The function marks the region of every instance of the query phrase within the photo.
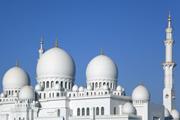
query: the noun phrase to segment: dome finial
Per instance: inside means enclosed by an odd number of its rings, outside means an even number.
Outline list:
[[[58,38],[59,37],[56,37],[55,46],[55,47],[59,47]]]
[[[44,48],[43,47],[44,43],[44,39],[43,35],[41,35],[40,42],[40,47],[38,53],[39,51],[39,59],[41,57],[44,52]]]
[[[16,60],[16,66],[19,67],[19,60]]]
[[[42,35],[41,34],[40,43],[40,49],[43,49],[44,40],[44,36]]]
[[[104,51],[101,47],[100,51],[100,55],[104,55]]]
[[[144,82],[142,81],[140,81],[139,85],[140,85],[144,86]]]

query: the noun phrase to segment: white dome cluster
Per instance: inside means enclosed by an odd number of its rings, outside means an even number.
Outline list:
[[[72,58],[67,52],[60,48],[56,47],[50,49],[43,54],[38,61],[37,68],[36,73],[37,71],[37,76],[38,78],[42,77],[59,76],[65,77],[74,78],[75,72],[75,66],[74,62]]]
[[[19,97],[21,100],[34,100],[35,98],[35,93],[32,87],[30,86],[25,86],[20,90]]]
[[[134,114],[135,115],[136,114],[136,110],[134,106],[133,107],[132,103],[128,102],[124,104],[123,107],[122,112],[125,114],[129,114],[127,115]]]
[[[141,85],[139,85],[133,90],[132,97],[133,101],[149,101],[150,99],[150,94],[148,90],[145,86]]]
[[[20,89],[24,86],[27,85],[29,85],[29,77],[27,73],[21,68],[17,66],[10,68],[5,74],[3,78],[3,86],[4,90],[13,89]]]

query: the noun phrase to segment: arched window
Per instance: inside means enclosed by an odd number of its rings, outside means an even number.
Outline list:
[[[101,115],[104,115],[104,107],[101,107]]]
[[[39,98],[41,98],[41,92],[39,95]]]
[[[51,93],[49,93],[49,98],[51,98]]]
[[[60,82],[56,81],[56,85],[57,84]]]
[[[88,107],[86,110],[86,115],[89,116],[90,114],[90,109]]]
[[[69,81],[69,89],[71,89],[71,83]]]
[[[63,82],[62,80],[60,84],[61,88],[63,88]]]
[[[59,93],[57,93],[56,96],[59,97]]]
[[[77,111],[77,116],[80,116],[80,108],[78,108]]]
[[[54,86],[54,82],[52,80],[51,82],[51,88],[55,87]]]
[[[94,83],[92,83],[92,89],[94,89]]]
[[[109,81],[107,84],[108,88],[109,86]]]
[[[99,115],[99,107],[96,107],[96,115]]]
[[[82,116],[86,115],[85,114],[85,108],[82,108]]]
[[[43,86],[45,89],[45,81],[43,81]]]
[[[103,86],[104,85],[107,83],[103,82]]]
[[[95,86],[96,89],[98,87],[98,83],[96,81]]]
[[[65,90],[67,87],[67,82],[65,82]]]
[[[101,81],[99,84],[99,88],[101,88]]]
[[[116,107],[115,106],[113,111],[115,116],[116,112]]]
[[[111,88],[113,88],[113,84],[111,82]]]
[[[49,88],[49,81],[47,81],[46,84],[46,88]]]
[[[46,94],[44,92],[44,98],[46,98]]]
[[[58,109],[58,110],[57,113],[58,111],[58,116],[60,116],[60,109]]]

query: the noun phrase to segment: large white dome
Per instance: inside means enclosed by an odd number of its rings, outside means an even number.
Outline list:
[[[5,74],[3,78],[3,88],[6,89],[20,89],[24,86],[29,84],[29,77],[27,73],[21,68],[17,66],[10,68]]]
[[[116,80],[118,76],[118,72],[116,64],[114,63],[112,59],[105,55],[99,55],[97,56],[90,61],[88,65],[86,70],[86,74],[87,80],[94,80],[103,79]]]
[[[138,100],[143,101],[148,101],[150,98],[150,94],[148,90],[145,86],[141,85],[138,85],[133,91],[132,95],[132,99],[138,101]]]
[[[72,58],[67,52],[60,48],[56,47],[53,48],[47,51],[42,55],[38,61],[36,72],[37,72],[37,78],[42,77],[59,76],[71,78],[74,78],[75,72],[75,66],[74,62]]]
[[[35,99],[35,93],[32,87],[30,86],[25,86],[20,90],[19,97],[20,99],[25,100],[31,100]]]

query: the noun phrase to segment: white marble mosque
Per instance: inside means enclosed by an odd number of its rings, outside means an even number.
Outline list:
[[[30,84],[30,79],[26,71],[18,65],[11,68],[5,73],[2,82],[3,90],[0,96],[0,120],[179,120],[180,116],[173,103],[174,103],[175,98],[173,82],[173,70],[175,66],[173,59],[173,46],[174,42],[172,32],[171,18],[169,14],[168,21],[168,25],[166,29],[166,38],[164,42],[165,46],[165,62],[163,63],[164,77],[164,90],[162,91],[163,97],[163,104],[151,103],[151,94],[144,85],[139,85],[132,91],[132,95],[128,97],[125,93],[125,90],[122,86],[117,84],[118,76],[118,69],[115,62],[111,58],[104,54],[101,54],[95,57],[88,63],[86,71],[86,86],[77,86],[75,83],[75,63],[72,57],[64,50],[56,44],[55,47],[45,51],[43,47],[43,42],[41,42],[39,50],[39,57],[36,70],[36,77],[37,83],[34,88]]]

